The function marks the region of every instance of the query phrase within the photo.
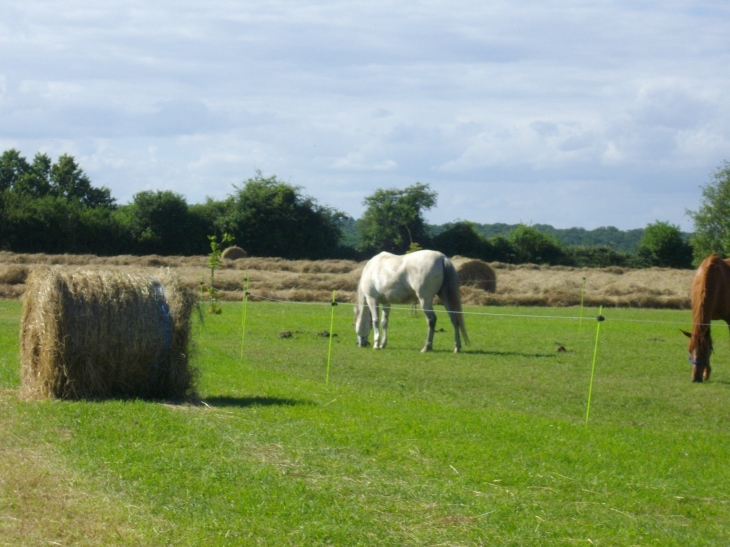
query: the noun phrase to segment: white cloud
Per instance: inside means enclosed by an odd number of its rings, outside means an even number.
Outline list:
[[[700,195],[697,188],[728,154],[730,75],[723,69],[730,54],[730,9],[721,1],[578,2],[445,2],[437,0],[396,4],[379,0],[363,3],[336,1],[168,2],[67,1],[61,11],[40,0],[0,4],[0,140],[30,156],[39,150],[75,153],[95,182],[109,186],[122,202],[141,189],[171,188],[198,202],[206,195],[222,197],[257,168],[300,185],[319,200],[359,216],[363,197],[377,188],[428,182],[441,191],[440,204],[430,217],[439,223],[459,217],[482,222],[527,220],[593,226],[600,220],[583,205],[600,198],[606,207],[612,203],[601,188],[629,188],[638,201],[631,211],[617,202],[601,222],[627,228],[651,222],[659,212],[688,229],[684,211]],[[462,195],[458,209],[448,201]],[[452,189],[469,187],[468,196]]]

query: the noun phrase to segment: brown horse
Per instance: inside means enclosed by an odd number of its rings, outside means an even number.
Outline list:
[[[710,323],[714,319],[723,319],[730,325],[730,260],[722,260],[714,253],[701,263],[693,279],[691,290],[691,298],[693,317],[693,327],[691,333],[681,331],[690,338],[688,347],[689,359],[693,366],[692,371],[692,382],[700,382],[709,379],[711,370],[710,361],[710,356],[712,352],[712,344]]]

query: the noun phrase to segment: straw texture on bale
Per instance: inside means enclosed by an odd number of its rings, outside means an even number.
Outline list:
[[[467,285],[480,288],[485,291],[493,293],[496,292],[496,274],[489,264],[480,260],[456,256],[450,259],[456,267],[461,285]]]
[[[225,259],[231,260],[235,260],[247,257],[247,253],[241,247],[235,246],[230,246],[223,251],[221,256]]]
[[[29,276],[24,297],[20,332],[21,392],[25,399],[57,398],[68,399],[92,399],[114,397],[166,399],[179,399],[193,395],[195,372],[189,365],[190,327],[191,313],[197,304],[195,294],[181,286],[175,273],[163,269],[153,276],[134,272],[104,271],[63,271],[55,267],[36,267]]]

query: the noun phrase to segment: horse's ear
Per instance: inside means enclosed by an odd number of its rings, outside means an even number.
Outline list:
[[[682,329],[679,329],[684,335],[690,338],[691,338],[691,333],[686,331]]]

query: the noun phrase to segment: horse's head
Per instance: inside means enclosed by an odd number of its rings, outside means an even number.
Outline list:
[[[711,371],[710,358],[712,351],[712,342],[709,331],[698,332],[694,334],[682,330],[683,334],[690,338],[688,349],[688,359],[692,365],[692,382],[702,382],[709,379]]]
[[[372,321],[369,307],[363,304],[359,297],[354,307],[355,323],[355,329],[358,339],[357,343],[358,347],[366,347],[369,345],[368,338],[372,325]]]

